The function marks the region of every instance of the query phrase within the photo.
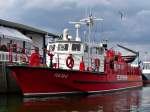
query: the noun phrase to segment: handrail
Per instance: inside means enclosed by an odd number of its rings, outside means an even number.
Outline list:
[[[13,62],[20,63],[21,63],[22,59],[21,59],[23,55],[28,63],[28,59],[26,55],[24,54],[12,53],[12,64]],[[9,52],[0,51],[0,62],[10,62],[9,56],[10,56]]]

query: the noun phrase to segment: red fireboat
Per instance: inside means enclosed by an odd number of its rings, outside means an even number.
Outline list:
[[[74,41],[68,34],[68,29],[65,29],[64,31],[62,40],[53,41],[48,44],[46,49],[47,55],[47,66],[35,66],[29,65],[25,66],[17,65],[13,65],[7,66],[8,72],[11,75],[15,78],[21,90],[23,95],[28,96],[52,95],[63,94],[73,94],[77,93],[86,94],[106,92],[110,92],[120,90],[139,87],[143,86],[142,79],[140,67],[132,67],[130,64],[131,61],[125,61],[121,53],[112,49],[108,49],[106,41],[99,43],[95,43],[91,42],[91,31],[94,21],[103,20],[92,16],[88,16],[90,17],[83,19],[78,22],[69,22],[75,25],[76,30],[77,28],[76,34],[76,38]],[[89,30],[88,35],[84,42],[81,42],[79,35],[79,29],[81,24],[86,24]]]

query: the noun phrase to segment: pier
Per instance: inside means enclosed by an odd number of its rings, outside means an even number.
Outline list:
[[[49,38],[54,38],[58,37],[57,35],[41,30],[38,28],[36,28],[18,23],[8,21],[0,19],[0,93],[13,93],[20,92],[15,80],[12,76],[7,75],[7,72],[5,66],[9,63],[10,59],[9,60],[10,53],[9,55],[10,49],[10,47],[13,48],[11,47],[15,48],[16,46],[24,49],[29,47],[28,41],[29,42],[33,42],[32,44],[37,46],[35,47],[44,48],[46,45],[46,40]],[[19,52],[14,52],[12,55],[12,60],[11,58],[12,63],[18,63],[21,61],[20,58],[20,54],[16,54]],[[46,59],[46,54],[44,51],[40,51],[40,54],[42,58],[42,62],[45,63]],[[31,46],[31,48],[29,49],[31,49],[35,46]]]

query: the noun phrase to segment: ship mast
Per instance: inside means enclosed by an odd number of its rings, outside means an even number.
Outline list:
[[[88,45],[89,43],[88,50],[88,66],[89,68],[91,56],[90,55],[90,49],[91,45],[90,47],[91,40],[92,28],[94,24],[94,21],[103,21],[103,19],[101,18],[93,17],[91,13],[87,18],[81,19],[80,22],[84,22],[88,27]]]
[[[94,25],[94,21],[103,21],[103,19],[101,18],[93,17],[92,14],[90,15],[86,18],[80,20],[80,22],[84,22],[88,27],[88,42],[91,43],[91,39],[92,27]]]

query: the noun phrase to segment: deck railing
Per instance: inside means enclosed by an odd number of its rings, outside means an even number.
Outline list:
[[[10,62],[10,57],[12,60],[11,59],[12,63],[22,63],[24,57],[24,61],[28,62],[28,57],[24,54],[20,54],[12,52],[10,56],[10,53],[8,52],[0,51],[0,62]]]

